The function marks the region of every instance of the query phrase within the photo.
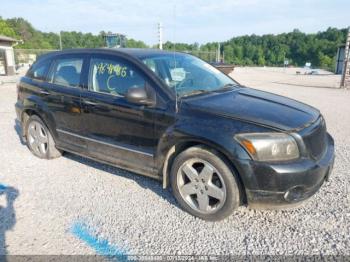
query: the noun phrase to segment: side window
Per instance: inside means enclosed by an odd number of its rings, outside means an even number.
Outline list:
[[[129,88],[138,86],[139,87],[145,87],[145,80],[138,72],[133,65],[123,61],[116,59],[92,58],[90,62],[89,89],[96,92],[100,92],[114,95],[119,96],[125,96]]]
[[[61,59],[54,60],[54,64],[49,76],[50,82],[56,84],[65,86],[70,87],[75,87],[79,86],[80,82],[81,70],[82,72],[83,59],[81,58],[65,58]]]
[[[45,61],[34,64],[29,71],[28,70],[27,76],[31,78],[41,80],[45,80],[46,75],[49,69],[51,62],[50,60],[45,60]]]

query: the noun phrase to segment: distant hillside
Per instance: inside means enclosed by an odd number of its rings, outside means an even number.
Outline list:
[[[290,65],[300,66],[304,66],[306,62],[311,62],[313,67],[318,67],[330,70],[334,70],[335,58],[339,45],[345,44],[346,39],[347,29],[329,28],[325,31],[312,34],[306,34],[296,29],[292,32],[275,35],[270,34],[261,36],[254,35],[234,37],[227,41],[221,43],[221,51],[224,55],[226,63],[232,63],[238,65],[251,65],[282,66],[286,58]],[[214,51],[218,48],[217,42],[208,43],[199,47],[198,44],[176,44],[176,50],[189,50]],[[169,49],[173,48],[172,43],[168,42],[164,47]]]
[[[4,35],[9,36],[23,40],[23,44],[19,44],[16,48],[29,49],[59,49],[59,37],[57,33],[46,33],[35,29],[29,22],[22,18],[13,18],[4,20],[0,16],[0,35]],[[63,31],[65,32],[61,32],[62,42],[62,48],[89,48],[104,47],[104,41],[102,36],[104,33],[102,30],[99,35],[94,35],[90,33],[84,33],[72,31],[73,32],[67,32]],[[141,41],[137,41],[132,39],[127,39],[127,43],[128,47],[138,47],[143,48],[148,46]]]
[[[221,52],[224,54],[225,62],[240,65],[253,65],[282,66],[285,59],[288,59],[290,65],[302,66],[307,62],[311,62],[313,67],[318,67],[330,70],[334,69],[335,58],[338,46],[345,43],[346,33],[346,29],[329,28],[325,31],[312,34],[306,34],[296,29],[292,32],[275,35],[272,34],[260,36],[255,35],[234,37],[227,41],[221,43]],[[53,33],[47,33],[36,30],[30,23],[22,18],[2,19],[0,16],[0,34],[21,39],[25,42],[15,47],[17,48],[34,49],[59,49],[59,38],[57,34]],[[102,35],[103,31],[98,35],[97,34],[74,32],[62,32],[62,40],[63,48],[92,48],[104,46]],[[214,59],[214,56],[204,55],[204,52],[215,52],[217,49],[217,42],[214,42],[201,45],[197,43],[192,44],[176,43],[175,49],[179,51],[191,51],[195,52],[202,51],[201,57],[207,60]],[[128,39],[127,43],[127,47],[138,47],[145,48],[149,47],[144,42]],[[175,44],[167,41],[164,45],[164,49],[173,49]]]

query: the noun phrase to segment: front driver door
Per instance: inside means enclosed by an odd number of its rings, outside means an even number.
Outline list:
[[[157,143],[154,137],[154,109],[150,107],[129,103],[125,97],[127,90],[132,87],[136,86],[140,87],[145,85],[147,81],[147,77],[134,65],[130,62],[117,56],[103,55],[92,55],[90,59],[89,66],[88,87],[82,95],[83,121],[85,129],[84,134],[88,144],[88,150],[90,155],[101,160],[114,164],[118,166],[151,176],[155,176],[154,165],[154,153]]]

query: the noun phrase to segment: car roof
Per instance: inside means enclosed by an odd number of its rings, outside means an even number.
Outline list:
[[[82,54],[80,53],[90,54],[94,53],[95,54],[101,53],[106,54],[125,54],[133,57],[139,59],[143,59],[144,57],[148,57],[160,55],[164,55],[169,54],[167,55],[174,54],[174,52],[175,51],[169,51],[157,49],[139,48],[94,48],[90,49],[86,48],[78,48],[74,49],[69,49],[58,51],[48,53],[41,56],[41,58],[47,58],[51,56],[58,55],[72,54],[77,53]],[[180,54],[180,52],[175,52],[175,53]]]
[[[138,58],[148,56],[169,54],[173,54],[175,52],[171,51],[156,49],[138,48],[121,48],[116,50],[130,55]],[[178,52],[177,52],[175,53],[180,53]]]

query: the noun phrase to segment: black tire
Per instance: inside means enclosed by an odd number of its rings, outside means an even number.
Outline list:
[[[173,193],[179,204],[183,209],[192,215],[208,221],[219,221],[231,215],[236,208],[240,206],[240,190],[236,179],[236,175],[228,166],[216,151],[200,146],[194,146],[180,153],[175,159],[171,168],[170,179]],[[213,209],[209,206],[210,213],[204,213],[200,210],[198,198],[199,194],[203,194],[202,190],[198,191],[198,183],[196,186],[196,193],[182,197],[178,183],[178,176],[183,176],[183,171],[179,174],[180,167],[182,171],[185,164],[194,162],[193,167],[199,166],[195,159],[204,160],[203,162],[211,165],[220,175],[221,179],[224,183],[224,186],[221,186],[221,191],[226,191],[225,200],[219,204],[215,204]],[[198,203],[197,209],[193,204]],[[216,211],[215,209],[215,205],[219,205]],[[205,194],[210,195],[208,191],[203,193]],[[212,197],[209,196],[209,201],[212,201]],[[214,171],[212,176],[217,176]],[[190,204],[186,199],[191,199]],[[192,180],[188,182],[193,184]],[[205,185],[204,181],[201,186]],[[201,175],[199,171],[197,175]],[[209,190],[206,186],[205,190]],[[220,187],[220,181],[218,186]],[[180,186],[183,188],[184,185]]]
[[[44,122],[36,115],[31,115],[25,124],[25,130],[26,142],[27,146],[32,153],[36,156],[42,159],[52,159],[60,157],[62,155],[61,151],[56,148],[54,140],[49,130]],[[30,126],[36,124],[34,123],[39,123],[43,130],[41,132],[46,135],[47,142],[45,144],[45,151],[44,153],[42,152],[30,142],[31,140],[31,136],[29,133],[29,128]]]

